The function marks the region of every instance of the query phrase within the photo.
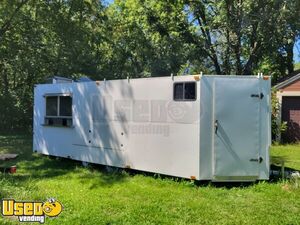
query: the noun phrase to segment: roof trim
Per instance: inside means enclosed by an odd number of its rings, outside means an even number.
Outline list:
[[[278,84],[273,87],[276,89],[280,89],[289,85],[295,81],[298,81],[296,80],[300,79],[300,73],[298,73],[298,74]]]

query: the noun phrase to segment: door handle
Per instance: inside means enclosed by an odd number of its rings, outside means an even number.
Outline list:
[[[214,126],[215,128],[215,134],[217,134],[218,128],[218,120],[215,120]]]

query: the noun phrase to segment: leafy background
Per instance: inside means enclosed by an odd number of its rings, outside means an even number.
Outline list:
[[[30,130],[32,122],[32,104],[34,84],[44,82],[46,78],[57,75],[73,78],[87,76],[93,79],[115,79],[129,77],[168,76],[172,73],[177,75],[197,73],[201,71],[206,74],[255,74],[259,72],[270,75],[274,83],[299,68],[299,64],[295,66],[294,58],[299,60],[299,52],[295,51],[299,39],[300,23],[299,15],[300,9],[300,1],[268,0],[227,0],[221,1],[211,0],[120,0],[110,1],[88,0],[1,0],[0,5],[0,131]]]

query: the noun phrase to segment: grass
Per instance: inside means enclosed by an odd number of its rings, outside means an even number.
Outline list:
[[[223,185],[204,184],[196,185],[192,182],[173,178],[163,178],[140,174],[129,174],[123,171],[116,173],[108,173],[101,169],[84,168],[76,161],[55,159],[31,153],[31,138],[27,136],[0,136],[0,153],[8,152],[21,154],[17,159],[5,162],[6,166],[16,164],[18,169],[16,174],[0,174],[0,198],[13,198],[17,200],[45,200],[49,197],[55,197],[64,205],[64,211],[55,219],[46,218],[46,224],[177,224],[300,224],[300,190],[288,181],[262,182],[246,185],[227,187]],[[292,168],[300,169],[300,145],[288,145],[286,146],[276,146],[272,148],[272,155],[286,159],[286,165]],[[19,224],[16,220],[0,217],[0,224]]]
[[[291,145],[276,145],[272,147],[272,151],[271,151],[273,159],[276,159],[273,161],[281,161],[283,160],[286,167],[292,168],[296,170],[300,170],[300,145],[298,144],[296,144]]]

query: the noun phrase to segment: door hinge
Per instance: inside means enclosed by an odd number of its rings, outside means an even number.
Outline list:
[[[258,94],[251,94],[251,97],[255,97],[261,99],[264,97],[264,94],[262,93]]]
[[[262,163],[263,159],[264,158],[260,157],[258,158],[253,158],[248,161],[254,162],[257,162]]]

